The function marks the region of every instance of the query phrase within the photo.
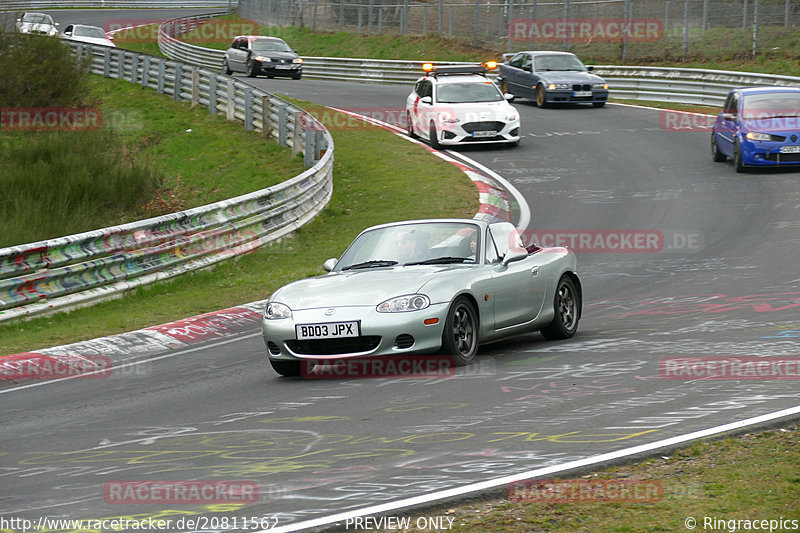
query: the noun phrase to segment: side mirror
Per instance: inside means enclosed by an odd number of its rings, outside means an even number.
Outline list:
[[[428,104],[428,105],[432,104],[432,97],[428,96],[426,96],[420,99],[420,101],[421,103]]]
[[[504,97],[506,101],[513,102],[515,98],[515,97],[513,94],[509,93],[504,93]]]
[[[503,258],[501,262],[502,265],[505,266],[512,262],[519,261],[528,257],[528,253],[527,250],[520,248],[510,248],[506,253]]]
[[[330,258],[323,263],[323,269],[328,272],[331,272],[338,262],[338,258]]]
[[[726,112],[722,114],[722,116],[723,120],[728,121],[733,121],[736,119],[735,118],[733,113]]]
[[[587,66],[587,71],[591,71],[590,72],[594,70],[594,67],[592,66]]]

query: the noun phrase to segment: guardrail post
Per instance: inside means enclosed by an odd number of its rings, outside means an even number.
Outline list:
[[[150,73],[150,56],[144,56],[142,70],[141,87],[148,87],[149,83]]]
[[[176,63],[174,67],[175,71],[174,73],[173,94],[173,100],[177,101],[181,100],[182,87],[183,75],[183,65],[180,63]]]
[[[110,49],[106,48],[103,52],[104,59],[103,72],[103,77],[110,77]]]
[[[314,162],[314,144],[315,140],[314,131],[315,128],[310,124],[306,125],[304,140],[304,163],[307,168],[313,166]]]
[[[292,155],[295,156],[300,152],[300,148],[301,140],[303,129],[303,114],[302,110],[296,110],[292,112],[294,126],[292,130]]]
[[[200,83],[199,68],[194,65],[191,69],[191,107],[195,107],[199,104],[200,92]]]
[[[158,67],[157,82],[157,94],[164,94],[165,72],[165,61],[161,60],[163,61],[159,61]]]
[[[217,105],[218,101],[217,96],[217,79],[216,74],[212,73],[211,77],[209,79],[209,113],[213,115],[217,113]]]
[[[117,66],[116,73],[116,79],[124,79],[124,66],[125,68],[124,60],[124,53],[121,49],[117,48],[116,51]]]
[[[138,54],[133,54],[131,60],[131,69],[130,82],[135,84],[138,80],[139,56]]]
[[[235,109],[235,93],[234,80],[229,79],[227,85],[227,110],[226,117],[228,121],[233,121],[235,117],[234,113]]]
[[[266,139],[270,138],[271,134],[271,111],[270,96],[266,95],[262,97],[262,136]]]
[[[253,129],[253,91],[252,87],[245,88],[245,101],[244,106],[245,116],[244,120],[245,130],[250,131]]]
[[[280,146],[286,146],[287,144],[286,137],[287,139],[287,126],[288,128],[287,119],[287,105],[279,105],[278,112],[279,121],[278,122],[278,142]]]
[[[321,157],[321,151],[323,143],[324,135],[323,137],[323,132],[316,128],[314,130],[314,147],[313,152],[314,156],[314,161],[318,161]]]

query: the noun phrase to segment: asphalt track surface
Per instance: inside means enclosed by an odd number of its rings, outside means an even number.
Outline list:
[[[522,192],[533,210],[530,229],[542,236],[553,230],[661,232],[661,247],[637,253],[578,252],[586,304],[577,337],[565,342],[546,342],[537,333],[482,347],[478,363],[442,379],[304,380],[281,378],[270,369],[258,331],[128,367],[106,379],[74,379],[31,388],[1,389],[0,438],[0,515],[37,519],[42,516],[78,518],[141,517],[272,517],[286,530],[307,520],[638,446],[800,405],[797,379],[664,379],[659,362],[674,357],[796,358],[800,353],[800,268],[796,259],[800,231],[800,173],[787,171],[735,174],[731,164],[711,162],[707,132],[663,131],[661,111],[621,106],[539,109],[522,99],[517,102],[525,135],[520,148],[472,147],[458,150],[504,176]],[[259,483],[259,502],[245,505],[111,504],[104,499],[105,484],[135,480],[245,480]],[[401,108],[409,88],[305,80],[258,79],[253,84],[283,95],[354,110]],[[679,531],[683,524],[661,524]]]

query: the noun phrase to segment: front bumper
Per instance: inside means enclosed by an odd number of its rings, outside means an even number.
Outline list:
[[[800,165],[800,152],[784,153],[780,150],[785,146],[799,146],[800,142],[796,143],[781,142],[775,141],[751,141],[744,138],[740,145],[742,158],[742,164],[746,166],[756,166],[769,167],[791,165]]]
[[[259,74],[275,76],[279,76],[296,77],[302,75],[302,64],[272,62],[268,63],[264,62],[259,62],[256,64]]]
[[[437,132],[439,143],[443,145],[474,144],[499,143],[517,143],[520,139],[520,120],[510,122],[492,121],[448,124],[448,123],[441,124]]]
[[[584,103],[607,102],[609,91],[604,89],[591,89],[591,95],[583,96],[575,96],[582,92],[569,89],[546,90],[546,103]]]
[[[375,306],[322,308],[293,311],[291,319],[262,320],[262,333],[269,357],[274,360],[335,359],[354,357],[411,354],[435,354],[441,347],[442,335],[449,303],[433,304],[425,310],[400,313],[378,313]],[[338,340],[325,339],[307,341],[297,339],[295,325],[358,321],[360,325],[360,336],[343,338]],[[438,319],[437,324],[425,325],[425,319]],[[323,313],[329,309],[335,309],[333,315],[326,317]]]

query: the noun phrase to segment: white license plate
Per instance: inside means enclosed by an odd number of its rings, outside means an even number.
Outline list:
[[[800,153],[800,145],[798,146],[782,146],[780,150],[782,154],[783,153]]]
[[[493,131],[474,131],[476,132],[472,132],[472,137],[475,138],[485,138],[494,137],[498,134],[497,133]]]
[[[294,67],[291,65],[276,65],[275,68],[285,70],[291,69]]]
[[[574,97],[591,97],[592,95],[592,91],[574,91]]]
[[[297,340],[316,339],[332,339],[350,337],[356,337],[360,334],[358,321],[350,321],[348,322],[339,322],[312,324],[307,324],[295,325]]]

